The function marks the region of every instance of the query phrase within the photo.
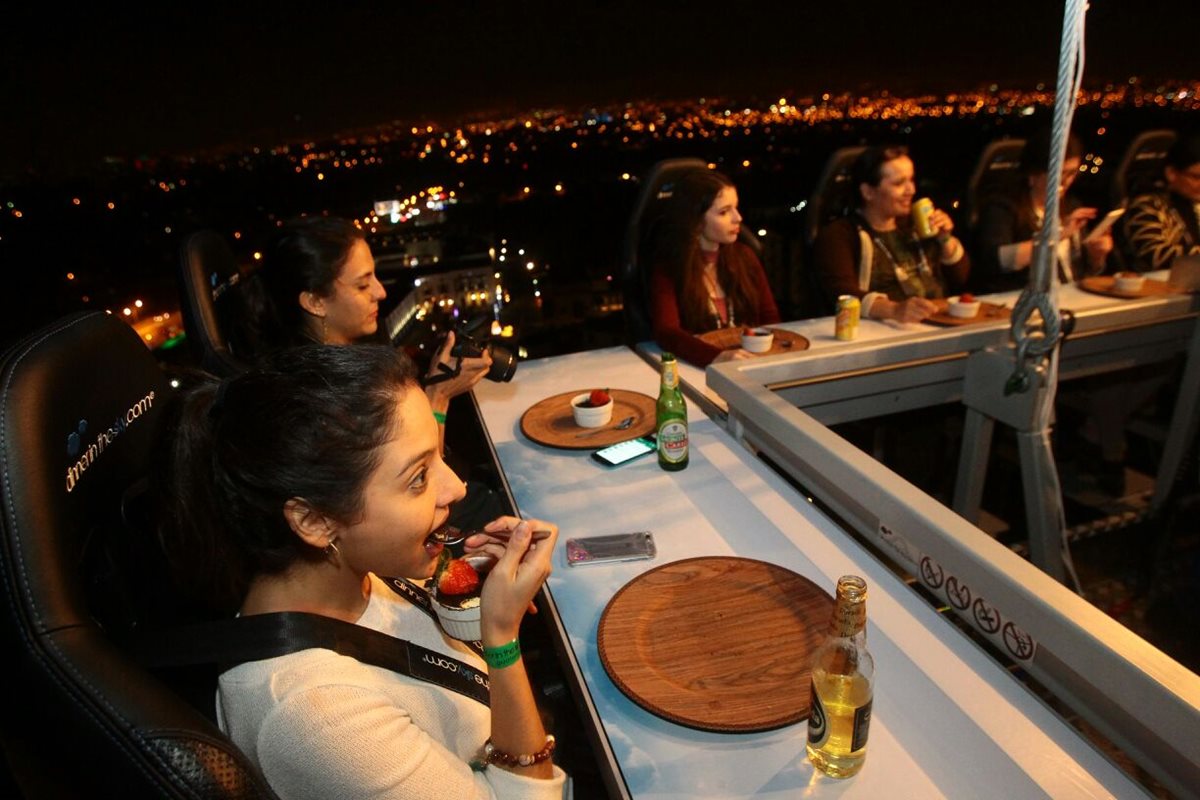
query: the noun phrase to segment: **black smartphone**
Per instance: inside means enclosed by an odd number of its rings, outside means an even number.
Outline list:
[[[644,436],[618,443],[593,452],[592,457],[599,462],[608,466],[614,467],[649,453],[656,452],[656,443],[653,436]]]

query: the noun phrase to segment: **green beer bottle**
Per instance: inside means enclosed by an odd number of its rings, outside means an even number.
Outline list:
[[[657,426],[657,449],[659,465],[663,470],[678,471],[687,467],[689,458],[687,408],[679,386],[678,366],[674,355],[665,351],[662,355],[662,380],[656,408]]]

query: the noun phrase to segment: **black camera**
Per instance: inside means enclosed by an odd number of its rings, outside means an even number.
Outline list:
[[[449,354],[456,358],[476,358],[482,356],[485,351],[491,356],[492,363],[485,378],[497,382],[509,382],[515,374],[518,362],[517,353],[493,341],[480,342],[469,334],[465,324],[455,331],[455,343]]]
[[[452,367],[443,363],[440,367],[442,373],[425,379],[425,385],[450,379],[460,374],[462,358],[479,358],[486,352],[492,359],[491,367],[485,377],[495,382],[509,382],[515,374],[519,357],[524,357],[523,349],[519,347],[516,352],[494,341],[483,339],[478,332],[488,321],[487,316],[473,321],[461,321],[452,328],[456,341],[449,354],[455,360]]]

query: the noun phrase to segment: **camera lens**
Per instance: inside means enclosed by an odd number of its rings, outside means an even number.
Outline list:
[[[515,374],[518,361],[516,355],[510,350],[498,344],[492,343],[488,345],[488,351],[492,359],[492,364],[486,376],[489,380],[497,382],[509,382]]]

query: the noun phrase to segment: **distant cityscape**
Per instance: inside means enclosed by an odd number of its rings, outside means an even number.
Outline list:
[[[223,233],[249,269],[278,224],[297,214],[331,214],[356,219],[369,236],[393,303],[402,300],[424,279],[423,302],[451,301],[490,309],[522,336],[539,328],[550,341],[582,316],[610,333],[619,329],[620,293],[614,282],[624,228],[642,174],[660,158],[701,157],[736,181],[747,221],[765,237],[768,272],[781,278],[803,258],[797,234],[806,198],[824,161],[835,148],[850,143],[894,141],[910,145],[923,191],[955,209],[969,168],[986,142],[1005,135],[1021,135],[1046,118],[1053,101],[1052,86],[1022,90],[994,87],[943,95],[896,96],[887,92],[786,97],[753,103],[724,98],[700,98],[672,103],[631,102],[605,107],[536,110],[502,119],[467,119],[455,124],[396,122],[313,141],[190,155],[107,160],[90,173],[48,184],[25,178],[0,186],[0,261],[16,279],[2,329],[5,340],[69,311],[89,308],[113,311],[137,323],[151,346],[160,346],[179,330],[174,268],[183,237],[202,228]],[[1195,128],[1200,104],[1200,81],[1148,86],[1134,79],[1081,93],[1075,127],[1088,146],[1077,191],[1101,195],[1109,166],[1134,133],[1153,127]],[[441,283],[440,298],[427,277],[450,271],[466,276],[457,283]]]

